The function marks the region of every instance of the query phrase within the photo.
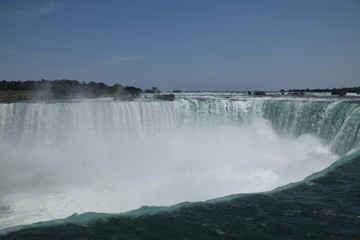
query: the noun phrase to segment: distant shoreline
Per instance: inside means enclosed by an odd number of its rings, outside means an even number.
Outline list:
[[[64,99],[74,99],[91,98],[112,97],[121,100],[131,100],[140,97],[144,90],[133,86],[123,86],[119,84],[114,84],[113,86],[109,86],[103,83],[90,82],[88,83],[81,83],[75,80],[58,80],[50,81],[45,79],[38,81],[27,81],[23,82],[19,81],[8,81],[4,80],[0,81],[0,100],[5,101],[41,100]]]
[[[34,81],[30,80],[25,82],[19,81],[8,81],[4,80],[0,81],[0,102],[3,103],[23,101],[40,101],[63,100],[90,99],[111,97],[117,100],[133,100],[140,97],[144,92],[141,88],[130,86],[123,87],[122,85],[117,84],[110,86],[100,82],[81,83],[75,80],[52,80],[54,81],[44,80]],[[348,93],[353,93],[360,94],[360,87],[344,87],[346,88],[318,89],[294,89],[274,91],[247,91],[188,91],[174,90],[173,93],[190,92],[221,92],[244,93],[251,95],[266,95],[266,93],[277,92],[300,96],[310,92],[327,93],[338,96],[344,96]],[[155,87],[152,89],[147,89],[144,93],[160,93],[160,90]]]

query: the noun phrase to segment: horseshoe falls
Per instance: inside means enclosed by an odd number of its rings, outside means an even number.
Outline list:
[[[0,239],[360,239],[360,102],[358,97],[333,98],[328,96],[277,96],[255,97],[234,93],[178,93],[174,102],[144,99],[133,101],[117,101],[110,99],[98,99],[74,101],[0,103]]]

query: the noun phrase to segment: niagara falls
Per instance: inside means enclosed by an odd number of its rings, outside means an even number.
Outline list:
[[[120,101],[109,99],[96,99],[48,102],[17,102],[0,104],[0,124],[2,161],[1,175],[1,212],[0,225],[2,229],[15,226],[66,218],[74,214],[93,212],[112,214],[125,212],[145,206],[169,206],[184,202],[197,202],[242,193],[266,192],[288,184],[301,181],[310,175],[327,168],[342,156],[357,151],[360,145],[360,105],[358,100],[335,98],[324,95],[303,97],[281,95],[254,97],[238,93],[178,93],[175,101],[155,100],[144,98],[133,101]]]
[[[0,0],[0,240],[235,240],[280,240],[356,240],[360,238],[360,0],[271,0],[205,0],[85,0]]]

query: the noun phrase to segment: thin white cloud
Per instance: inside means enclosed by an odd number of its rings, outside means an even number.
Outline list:
[[[51,57],[52,57],[52,55],[48,53],[34,52],[26,50],[23,50],[11,48],[0,48],[0,55],[2,58],[0,57],[0,61],[11,58],[14,61],[18,61],[21,63],[25,63],[23,62],[30,64],[40,65],[41,60],[46,61]]]
[[[187,47],[191,48],[192,46],[192,44],[190,43],[186,43],[186,47]]]
[[[209,70],[205,72],[208,74],[211,75],[213,74],[213,72]]]
[[[0,48],[0,52],[3,56],[6,55],[21,57],[22,57],[26,56],[25,52],[20,50],[16,49],[1,47]]]
[[[28,10],[24,11],[24,15],[36,17],[37,16],[39,16],[51,13],[52,12],[59,6],[63,4],[59,2],[48,2],[48,3],[40,8],[31,10]]]
[[[112,66],[127,62],[131,62],[139,60],[144,58],[144,56],[108,56],[106,59],[92,64],[91,67],[103,67]]]
[[[6,18],[11,19],[19,17],[38,17],[44,15],[49,14],[65,4],[65,3],[58,1],[50,1],[43,5],[36,8],[28,9],[5,10],[4,10],[0,12],[0,16]]]

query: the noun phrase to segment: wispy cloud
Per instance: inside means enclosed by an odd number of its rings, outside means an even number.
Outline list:
[[[44,15],[49,14],[65,4],[65,3],[58,1],[50,1],[43,5],[36,8],[28,9],[22,9],[2,10],[0,14],[1,17],[11,19],[21,17],[38,17]]]
[[[208,74],[211,75],[213,74],[213,72],[209,70],[205,72]]]
[[[186,43],[185,46],[191,48],[192,46],[192,44],[190,43]]]
[[[29,64],[42,65],[46,62],[48,62],[51,60],[58,58],[58,55],[56,54],[51,53],[47,52],[43,52],[27,50],[10,48],[0,47],[0,57],[1,55],[0,61],[4,59],[15,61],[19,63],[25,63]]]
[[[127,62],[131,62],[139,60],[144,58],[144,56],[108,56],[106,59],[95,63],[91,64],[91,67],[103,67],[112,66]]]

